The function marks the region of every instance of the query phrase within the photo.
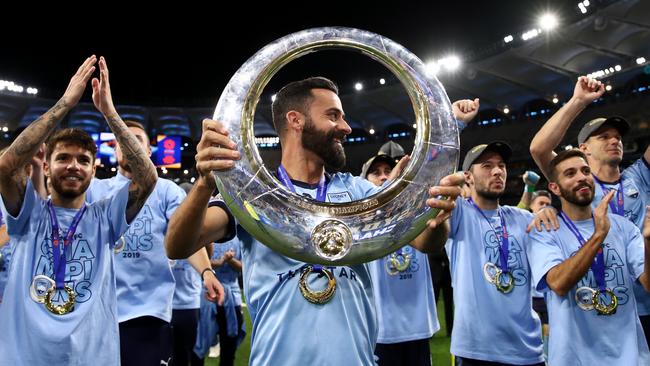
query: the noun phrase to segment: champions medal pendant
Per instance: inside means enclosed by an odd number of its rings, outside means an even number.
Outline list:
[[[55,287],[55,281],[49,277],[44,275],[38,275],[33,278],[29,291],[31,299],[36,302],[42,304],[45,302],[45,298],[47,293],[51,288]]]
[[[321,305],[329,302],[335,293],[336,289],[336,281],[332,273],[328,270],[320,266],[315,266],[309,265],[303,269],[299,281],[299,287],[303,297],[311,303]],[[321,273],[327,277],[328,281],[327,289],[319,291],[314,291],[310,289],[307,283],[308,277],[312,272]]]
[[[76,295],[74,291],[70,287],[66,285],[63,289],[67,294],[68,297],[65,303],[61,305],[54,305],[52,301],[53,296],[58,292],[56,287],[52,286],[47,292],[45,298],[45,307],[52,313],[56,315],[64,315],[74,310],[74,306]]]
[[[125,241],[124,236],[121,236],[115,244],[113,250],[114,253],[117,254],[124,250],[125,245]]]
[[[514,288],[514,279],[510,272],[504,272],[498,267],[495,278],[495,285],[498,291],[504,294],[511,292]],[[505,283],[502,282],[502,277],[506,277]]]
[[[496,282],[495,280],[497,272],[499,271],[498,267],[493,263],[487,261],[483,267],[483,270],[484,276],[487,281],[492,284],[495,284]]]
[[[590,287],[584,286],[577,289],[575,295],[575,300],[579,308],[585,311],[590,311],[594,309],[593,298],[597,291]]]
[[[395,275],[398,273],[406,271],[410,267],[411,259],[410,254],[402,252],[400,253],[391,253],[389,260],[386,261],[386,270],[389,275]],[[401,261],[399,260],[400,256],[402,259]]]
[[[611,289],[607,288],[604,292],[602,290],[598,290],[593,294],[592,299],[594,309],[597,311],[598,315],[611,315],[615,314],[618,304],[618,299]],[[602,294],[608,296],[612,299],[609,304],[602,303],[600,296]]]

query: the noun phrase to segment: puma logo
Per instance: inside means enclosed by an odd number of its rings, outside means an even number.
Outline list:
[[[160,365],[163,365],[168,366],[172,358],[173,357],[169,357],[167,361],[163,360],[160,360]]]

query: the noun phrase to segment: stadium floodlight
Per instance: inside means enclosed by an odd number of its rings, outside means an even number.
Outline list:
[[[622,68],[621,65],[615,65],[614,68],[615,71],[621,71]]]
[[[508,35],[504,37],[504,41],[505,43],[509,43],[513,41],[514,39],[515,38],[511,35]]]
[[[380,78],[379,83],[382,85],[384,85],[386,82],[384,78]]]
[[[541,31],[537,29],[534,29],[527,31],[522,34],[522,39],[525,41],[534,38],[538,36],[540,32]]]
[[[363,84],[359,82],[356,82],[354,86],[355,90],[359,91],[363,90]]]
[[[507,106],[503,108],[503,113],[505,114],[509,114],[510,110]]]
[[[415,124],[412,125],[413,129],[417,129],[417,124],[413,123]]]
[[[553,97],[552,99],[552,103],[555,104],[556,104],[560,101],[559,100],[557,97]]]
[[[586,14],[587,12],[587,10],[583,3],[579,3],[578,6],[578,7],[582,14]]]
[[[608,85],[605,86],[605,90],[607,91],[611,91],[612,90],[612,86],[608,84]]]
[[[543,30],[548,31],[552,30],[558,26],[558,19],[554,14],[550,13],[544,13],[539,19],[539,25]]]
[[[375,134],[375,130],[372,128],[369,129],[369,134],[374,135]]]
[[[640,65],[641,64],[645,63],[646,61],[646,59],[644,57],[640,57],[636,59],[636,63]]]
[[[274,102],[276,99],[276,94],[273,94],[271,97],[271,101]]]
[[[458,69],[460,67],[461,61],[459,57],[455,55],[449,55],[439,60],[438,63],[443,66],[446,70],[450,71],[454,71]]]

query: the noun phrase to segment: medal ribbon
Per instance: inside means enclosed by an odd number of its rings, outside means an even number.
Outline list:
[[[502,231],[501,237],[492,225],[491,221],[487,218],[483,212],[476,204],[471,197],[467,201],[475,208],[476,208],[481,215],[486,221],[495,234],[496,237],[499,241],[499,260],[500,258],[499,268],[505,273],[509,272],[508,262],[509,246],[508,235],[505,220],[501,209],[499,207],[497,210],[500,220]]]
[[[603,251],[602,246],[599,248],[595,259],[591,266],[593,272],[598,286],[601,291],[606,292],[604,268],[605,270],[604,260],[604,256]],[[581,247],[586,243],[586,241],[570,218],[563,212],[560,212],[560,217],[566,224],[569,229],[574,235],[577,239]],[[595,228],[595,221],[592,213],[592,220],[594,223]]]
[[[609,201],[609,205],[612,213],[622,216],[625,216],[624,205],[624,198],[623,181],[622,177],[619,181],[619,187],[616,194],[616,200]],[[592,174],[594,179],[600,186],[602,190],[604,195],[605,195],[610,191],[596,176]]]
[[[53,259],[53,270],[55,278],[55,284],[57,289],[63,289],[65,285],[64,281],[66,269],[66,252],[72,241],[78,225],[86,209],[86,205],[83,206],[77,213],[73,219],[71,224],[67,232],[64,236],[63,243],[63,249],[61,249],[60,236],[60,230],[58,220],[54,208],[50,199],[48,203],[52,231]]]
[[[295,188],[284,167],[281,164],[278,168],[277,172],[280,179],[285,186],[293,192],[296,193]],[[323,175],[320,180],[318,184],[317,189],[316,200],[320,202],[325,202],[326,195],[327,189],[325,175]]]

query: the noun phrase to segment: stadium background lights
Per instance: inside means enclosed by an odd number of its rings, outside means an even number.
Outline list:
[[[8,127],[4,126],[3,128],[2,126],[2,132],[8,132],[9,131]]]
[[[640,57],[636,59],[636,62],[639,66],[640,65],[646,62],[646,59],[644,57]]]
[[[273,94],[271,97],[271,101],[274,102],[276,98],[276,94]]]
[[[559,98],[558,100],[557,96],[554,96],[552,99],[552,103],[555,104],[557,104],[559,102]]]
[[[374,135],[375,133],[375,132],[374,128],[370,128],[369,133],[369,134]]]
[[[503,113],[506,114],[508,114],[510,111],[509,107],[505,106],[503,109]]]
[[[543,30],[548,31],[552,30],[558,26],[558,21],[557,17],[553,14],[549,13],[544,13],[539,19],[539,25]]]
[[[380,84],[383,85],[386,83],[385,79],[383,78],[382,77],[379,81]]]
[[[417,124],[415,123],[412,125],[413,129],[417,129]]]
[[[622,68],[619,64],[614,66],[595,71],[591,73],[587,74],[587,77],[594,78],[598,79],[609,75],[622,70]]]
[[[184,176],[185,175],[189,174],[189,170],[185,169],[183,172]]]
[[[504,41],[505,43],[509,43],[513,41],[514,39],[515,38],[511,35],[506,35],[508,36],[504,37]]]
[[[363,84],[359,82],[356,82],[354,86],[355,90],[359,91],[363,90]]]
[[[590,1],[588,0],[584,0],[577,5],[582,14],[586,14],[588,10],[587,9],[590,5]]]
[[[605,87],[606,92],[607,91],[611,91],[612,90],[612,86],[609,84],[608,83]]]
[[[26,93],[31,95],[35,95],[39,93],[37,88],[29,87],[26,88],[21,85],[14,83],[16,82],[4,80],[0,80],[0,91],[8,90],[9,91],[17,93]]]
[[[255,142],[258,147],[277,147],[279,143],[279,137],[255,137]]]
[[[439,71],[443,69],[449,72],[452,72],[458,70],[461,64],[461,60],[459,56],[453,54],[442,58],[435,61],[431,61],[426,64],[426,72],[431,76],[437,75]]]

